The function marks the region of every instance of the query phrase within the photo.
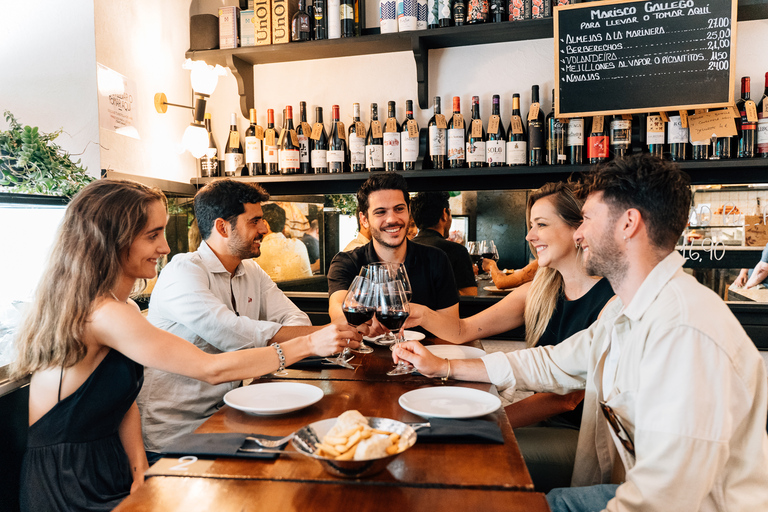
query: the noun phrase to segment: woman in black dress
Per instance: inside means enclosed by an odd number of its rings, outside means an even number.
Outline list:
[[[141,386],[145,365],[203,380],[212,384],[249,378],[278,370],[281,353],[287,366],[313,352],[323,356],[339,352],[348,345],[347,339],[360,340],[357,331],[345,325],[331,326],[277,345],[212,355],[201,351],[190,343],[149,324],[129,297],[138,281],[155,277],[157,260],[170,252],[163,233],[167,222],[166,198],[161,191],[128,181],[99,180],[85,187],[70,203],[37,292],[16,339],[18,357],[11,370],[14,379],[32,374],[30,384],[28,444],[21,475],[21,507],[23,511],[86,510],[110,510],[143,482],[143,475],[148,466],[143,446],[139,413],[135,400]]]

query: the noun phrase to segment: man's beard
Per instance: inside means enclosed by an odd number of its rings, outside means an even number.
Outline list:
[[[403,236],[402,240],[398,243],[394,245],[390,243],[385,241],[381,231],[371,226],[370,229],[372,237],[381,245],[388,248],[395,249],[403,245],[403,244],[407,238],[406,236]],[[399,226],[404,230],[406,226]],[[386,228],[394,227],[391,225]]]
[[[610,233],[604,233],[599,240],[597,245],[590,243],[588,247],[588,255],[585,262],[585,270],[589,275],[606,277],[614,285],[622,282],[628,269],[628,265],[623,257],[621,248]]]
[[[254,248],[253,244],[254,240],[249,241],[240,236],[236,229],[233,229],[232,233],[227,242],[227,246],[231,255],[243,260],[260,256],[260,248]],[[260,240],[264,237],[260,237],[259,242]]]

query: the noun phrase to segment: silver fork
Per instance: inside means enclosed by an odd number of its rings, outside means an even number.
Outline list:
[[[246,437],[246,440],[252,441],[260,446],[267,448],[276,448],[286,443],[292,439],[294,435],[294,432],[284,437],[276,440],[268,439],[261,439],[257,437],[251,436]]]
[[[410,426],[416,431],[420,430],[422,428],[430,428],[431,426],[429,422],[424,422],[422,423],[406,423]]]

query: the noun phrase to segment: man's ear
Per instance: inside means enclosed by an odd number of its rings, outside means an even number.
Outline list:
[[[361,212],[360,214],[359,212],[359,217],[361,226],[368,228],[370,227],[368,221],[367,215]]]
[[[443,222],[447,222],[451,214],[450,213],[450,209],[448,208],[444,208],[442,214],[441,219]]]
[[[222,218],[217,218],[214,223],[214,229],[218,235],[224,238],[228,238],[230,234],[231,230],[231,226],[229,222],[228,222]]]

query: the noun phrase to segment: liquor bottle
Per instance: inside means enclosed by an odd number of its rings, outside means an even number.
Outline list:
[[[225,149],[225,159],[224,176],[235,176],[240,175],[241,169],[243,165],[243,151],[237,125],[237,114],[233,112],[231,115],[231,120],[229,132]]]
[[[567,128],[565,124],[560,121],[555,115],[555,94],[553,88],[552,93],[552,110],[547,114],[545,123],[547,132],[547,137],[546,141],[547,149],[547,163],[550,165],[560,165],[567,164],[566,143]]]
[[[261,127],[257,125],[256,114],[256,109],[250,109],[250,125],[245,133],[245,162],[244,175],[254,176],[263,174],[262,155],[262,147],[263,131]]]
[[[326,25],[327,21],[326,14],[326,0],[313,0],[314,20],[314,40],[320,40],[327,39],[327,34]]]
[[[310,41],[310,21],[308,13],[306,11],[306,0],[298,0],[298,11],[293,15],[291,27],[291,41]]]
[[[486,22],[488,20],[489,8],[489,0],[468,0],[466,10],[466,24],[477,24]]]
[[[480,115],[479,96],[472,96],[471,120],[467,127],[466,140],[466,160],[470,168],[484,167],[486,163],[486,149],[485,145],[486,135]]]
[[[610,123],[610,137],[611,153],[613,158],[622,158],[627,155],[631,154],[632,126],[632,119],[624,119],[622,115],[614,115]]]
[[[439,0],[428,0],[427,14],[428,14],[427,24],[427,28],[430,29],[439,28],[439,15],[438,10]]]
[[[360,107],[359,103],[353,103],[353,123],[349,126],[348,139],[349,155],[350,167],[352,172],[361,172],[366,170],[366,150],[365,146],[366,140],[364,128],[358,134],[358,126],[363,126],[360,122]]]
[[[328,138],[325,131],[323,123],[323,114],[322,107],[315,107],[315,125],[313,126],[312,135],[310,141],[310,145],[311,149],[310,154],[311,167],[315,174],[328,173],[327,149],[328,151]]]
[[[311,128],[307,122],[306,103],[305,101],[300,101],[300,120],[298,125],[296,128],[296,132],[299,144],[300,158],[300,173],[304,174],[312,173],[310,161],[310,142]]]
[[[466,8],[465,0],[454,0],[452,9],[453,23],[456,26],[463,26],[465,22]]]
[[[520,94],[513,94],[512,115],[508,132],[508,139],[506,153],[506,163],[510,166],[519,166],[528,164],[527,140],[527,135],[525,131],[525,124],[522,119],[520,108]]]
[[[683,127],[682,117],[678,112],[677,115],[670,115],[667,132],[667,140],[669,151],[669,159],[673,161],[683,161],[687,159],[688,155],[688,149],[689,135],[687,125]]]
[[[532,101],[527,121],[528,141],[528,154],[529,152],[528,162],[530,166],[543,165],[545,157],[545,117],[542,111],[539,101],[539,85],[532,85]]]
[[[441,113],[441,98],[437,95],[434,99],[434,112],[428,123],[429,151],[431,167],[434,169],[444,169],[446,162],[446,121],[444,117]]]
[[[367,134],[365,150],[366,164],[366,169],[370,172],[384,170],[383,155],[383,134],[381,125],[378,119],[378,108],[376,103],[371,103],[371,123]]]
[[[500,95],[492,95],[492,114],[488,126],[486,146],[486,159],[489,167],[497,167],[506,165],[506,135],[504,127],[500,117]],[[491,130],[495,126],[496,130]]]
[[[738,158],[751,158],[755,156],[757,120],[751,120],[749,117],[748,105],[755,103],[750,100],[750,77],[742,77],[741,82],[741,98],[735,102],[741,116],[737,121],[737,139],[738,149],[737,154]]]
[[[391,172],[399,170],[400,166],[401,152],[401,147],[400,126],[396,118],[396,105],[394,101],[388,101],[388,113],[383,132],[383,158],[385,170]]]
[[[571,118],[567,125],[567,130],[566,141],[568,149],[568,160],[571,165],[579,165],[583,164],[584,155],[585,129],[585,120],[581,117]]]
[[[343,124],[340,124],[339,105],[332,105],[332,126],[329,139],[329,148],[327,152],[327,157],[328,171],[331,173],[340,173],[345,171],[346,142]]]
[[[200,177],[214,177],[218,176],[219,161],[218,160],[218,147],[213,136],[211,128],[211,113],[205,113],[204,118],[205,127],[208,133],[208,145],[205,154],[200,159]]]
[[[275,129],[274,116],[274,109],[267,109],[268,116],[267,129],[265,130],[264,151],[264,157],[265,171],[267,175],[274,175],[279,174],[278,144],[278,135]]]
[[[464,167],[465,163],[465,140],[464,123],[463,118],[460,112],[460,98],[456,95],[453,99],[453,114],[448,125],[446,141],[447,148],[448,164],[450,168],[457,168]]]
[[[328,39],[339,39],[341,36],[340,13],[340,0],[326,0],[327,9],[326,13],[327,25],[327,31]]]
[[[490,0],[489,5],[490,10],[489,15],[489,21],[493,23],[498,23],[503,21],[507,21],[507,0]]]
[[[763,158],[768,158],[768,71],[765,76],[765,90],[757,106],[758,121],[757,128],[757,156]]]
[[[608,127],[604,115],[592,116],[590,134],[587,139],[587,155],[590,164],[596,164],[604,162],[608,159],[610,146],[609,144]]]
[[[355,0],[341,0],[340,7],[340,15],[341,37],[355,37]]]
[[[410,171],[415,170],[415,164],[418,158],[419,152],[419,129],[413,115],[413,100],[406,100],[406,118],[401,127],[401,155],[402,167],[404,171]],[[415,133],[412,137],[410,132]]]
[[[292,106],[286,106],[285,113],[285,127],[281,134],[281,142],[278,153],[280,174],[297,174],[300,170],[300,154],[298,140],[294,128]]]
[[[650,154],[659,158],[663,158],[665,150],[664,146],[665,142],[665,124],[661,115],[659,114],[649,114],[646,118],[646,123],[645,127],[646,133],[646,140],[647,150]]]
[[[437,0],[438,6],[438,22],[440,27],[448,27],[452,26],[453,18],[452,0]]]
[[[692,133],[689,129],[689,135],[691,147],[691,156],[692,160],[707,160],[709,157],[709,147],[712,139],[708,138],[703,140],[697,141],[692,140]],[[707,112],[707,109],[703,109],[702,112]]]

